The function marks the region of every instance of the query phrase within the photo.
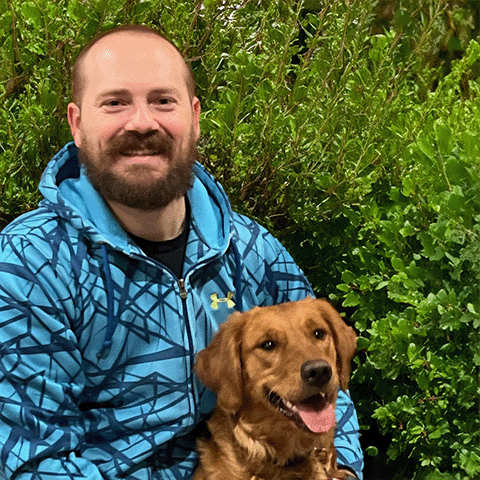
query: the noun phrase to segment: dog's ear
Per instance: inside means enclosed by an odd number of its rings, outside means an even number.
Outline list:
[[[338,312],[325,300],[317,300],[323,318],[328,322],[332,329],[337,355],[337,366],[339,374],[340,388],[345,391],[347,390],[351,369],[351,362],[355,354],[357,343],[357,336],[353,328],[347,325]]]
[[[245,314],[237,312],[230,316],[215,335],[208,347],[196,354],[195,370],[198,377],[206,387],[216,393],[219,407],[231,414],[235,414],[241,406],[243,395],[243,387],[240,356],[241,340]]]

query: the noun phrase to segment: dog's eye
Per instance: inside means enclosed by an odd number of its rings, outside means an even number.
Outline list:
[[[323,339],[325,337],[326,333],[323,329],[315,329],[313,333],[316,339]]]
[[[271,340],[268,340],[260,344],[260,348],[261,348],[264,350],[269,351],[273,350],[276,346],[275,342]]]

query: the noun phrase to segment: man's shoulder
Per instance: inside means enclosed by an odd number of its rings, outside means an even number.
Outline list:
[[[283,247],[276,237],[257,221],[250,217],[239,213],[233,212],[232,216],[233,234],[233,239],[239,246],[242,245],[248,252],[256,251],[261,257],[268,258],[272,255],[276,256],[280,252],[284,250]]]
[[[8,245],[12,246],[26,244],[37,245],[40,250],[42,245],[58,243],[68,237],[77,235],[71,228],[67,234],[67,226],[65,221],[53,210],[42,204],[39,207],[23,214],[15,219],[0,232],[0,249],[4,248]]]
[[[27,235],[38,229],[43,229],[49,225],[58,224],[58,216],[51,210],[41,205],[41,206],[22,214],[15,219],[4,228],[0,233],[0,235]]]
[[[259,222],[252,218],[248,216],[234,211],[231,216],[232,220],[232,224],[234,233],[238,238],[247,239],[251,239],[252,238],[262,240],[266,237],[273,237],[266,228],[262,226]]]

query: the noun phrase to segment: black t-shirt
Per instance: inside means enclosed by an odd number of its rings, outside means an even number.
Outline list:
[[[187,201],[187,206],[185,227],[181,234],[175,238],[170,240],[157,242],[147,240],[130,234],[130,236],[146,255],[158,261],[171,270],[176,275],[178,279],[182,278],[183,272],[183,267],[186,248],[188,238],[190,219],[190,209]]]

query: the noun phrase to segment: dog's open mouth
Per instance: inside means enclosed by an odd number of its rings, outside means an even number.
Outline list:
[[[334,407],[323,393],[309,397],[300,403],[295,404],[281,397],[273,391],[266,389],[266,395],[269,403],[291,420],[300,428],[308,430],[314,433],[324,433],[335,427],[335,416]]]

